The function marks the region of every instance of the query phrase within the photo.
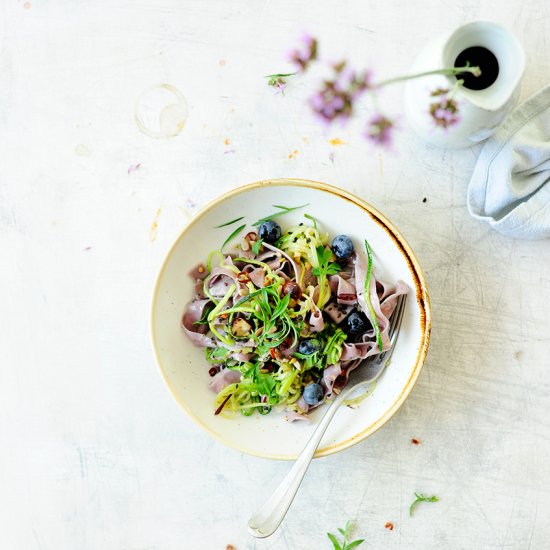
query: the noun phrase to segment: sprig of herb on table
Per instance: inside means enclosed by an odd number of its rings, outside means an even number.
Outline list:
[[[352,522],[348,521],[344,529],[338,527],[338,532],[344,537],[341,544],[334,534],[330,533],[326,533],[328,537],[331,541],[335,550],[351,550],[359,545],[364,542],[364,539],[358,539],[349,543],[348,540],[350,538],[352,526]]]
[[[369,310],[371,318],[371,322],[375,331],[377,344],[381,353],[383,349],[383,344],[381,334],[376,315],[373,308],[370,296],[370,285],[373,262],[372,254],[372,250],[367,240],[365,238],[365,246],[368,260],[367,271],[365,281],[365,290],[364,288],[365,301]]]
[[[425,494],[415,492],[415,499],[412,503],[409,508],[409,513],[412,517],[414,508],[421,502],[438,502],[439,498],[435,495],[429,496],[423,495]]]
[[[330,291],[327,297],[327,286],[330,290],[328,283],[328,276],[341,272],[342,268],[338,263],[332,261],[333,255],[331,249],[321,245],[316,248],[317,261],[318,265],[313,268],[312,274],[317,277],[319,285],[319,295],[317,303],[317,308],[322,308],[330,296]]]
[[[276,88],[284,94],[284,89],[287,84],[287,78],[298,74],[299,73],[295,72],[290,73],[277,73],[264,76],[268,79],[267,85],[271,86]]]

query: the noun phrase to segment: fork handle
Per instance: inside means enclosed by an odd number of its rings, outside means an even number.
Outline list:
[[[331,420],[348,392],[344,390],[339,393],[331,404],[296,461],[275,491],[250,519],[248,523],[248,532],[255,537],[262,538],[269,536],[274,533],[284,518],[292,502],[303,479],[316,450]]]

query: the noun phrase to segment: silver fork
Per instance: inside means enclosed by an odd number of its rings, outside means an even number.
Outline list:
[[[331,420],[339,407],[350,393],[358,387],[370,384],[377,380],[387,365],[395,347],[405,308],[406,296],[401,296],[391,317],[388,335],[392,344],[389,350],[371,360],[367,360],[350,374],[350,382],[334,399],[293,466],[271,496],[248,521],[248,532],[255,537],[264,538],[274,533],[284,518],[295,496],[318,446]]]

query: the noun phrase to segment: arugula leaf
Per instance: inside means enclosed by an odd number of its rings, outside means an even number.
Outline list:
[[[316,248],[318,263],[319,265],[312,270],[313,275],[320,277],[335,274],[342,270],[342,268],[338,263],[334,262],[330,262],[332,255],[332,251],[324,246],[321,245]]]
[[[279,205],[273,205],[273,207],[277,208],[281,211],[269,215],[265,217],[260,219],[252,224],[253,226],[257,226],[266,221],[270,220],[275,217],[283,215],[283,214],[291,212],[295,210],[309,206],[310,203],[294,207],[287,207]]]
[[[215,226],[215,228],[221,228],[226,226],[231,225],[245,218],[242,216],[237,218],[219,225]]]
[[[252,244],[251,248],[252,252],[256,255],[258,255],[263,242],[263,239],[260,238]]]
[[[368,259],[367,272],[366,274],[364,291],[365,297],[365,301],[368,307],[369,311],[371,315],[371,322],[375,331],[377,344],[381,352],[383,348],[383,344],[381,334],[376,315],[374,311],[370,297],[370,282],[372,270],[373,262],[372,254],[372,250],[367,240],[365,238],[365,246],[367,254]]]
[[[226,244],[227,244],[237,236],[246,226],[246,224],[243,224],[231,233],[227,239],[224,242],[221,247],[222,251]]]
[[[427,496],[420,493],[415,492],[415,499],[412,503],[409,508],[409,513],[411,517],[413,515],[413,511],[417,504],[421,502],[437,502],[439,501],[438,497],[434,495],[430,496]]]

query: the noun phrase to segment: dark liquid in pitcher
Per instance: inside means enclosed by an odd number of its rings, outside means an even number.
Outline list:
[[[496,57],[489,49],[479,46],[474,46],[466,49],[459,54],[454,63],[454,67],[464,67],[468,63],[471,67],[479,66],[481,70],[481,75],[477,77],[468,72],[457,74],[455,78],[464,80],[464,87],[474,90],[482,90],[487,88],[495,82],[499,73],[499,65]]]

